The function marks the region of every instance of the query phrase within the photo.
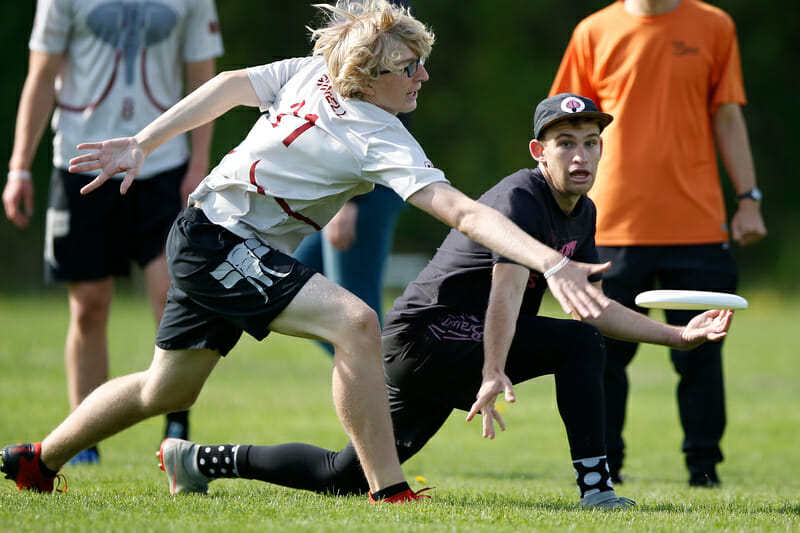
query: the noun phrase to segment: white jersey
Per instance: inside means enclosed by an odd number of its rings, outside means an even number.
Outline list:
[[[261,103],[262,115],[242,142],[228,154],[192,194],[191,199],[199,204],[209,219],[243,238],[257,238],[286,253],[292,253],[306,235],[321,229],[348,199],[371,190],[376,182],[389,187],[405,200],[420,189],[434,182],[446,181],[443,172],[433,167],[421,147],[396,116],[373,104],[354,98],[344,99],[333,90],[324,62],[320,57],[291,59],[248,69],[250,80]]]
[[[57,106],[51,123],[55,132],[53,166],[66,169],[70,159],[78,155],[76,144],[134,135],[183,96],[182,81],[184,63],[204,60],[219,56],[223,53],[214,0],[38,0],[34,25],[29,44],[30,50],[52,54],[65,54],[65,61],[56,81]],[[140,176],[144,178],[181,165],[189,159],[186,139],[183,134],[162,145],[146,159]]]

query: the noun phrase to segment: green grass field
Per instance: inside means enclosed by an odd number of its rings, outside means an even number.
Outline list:
[[[335,498],[243,480],[224,480],[213,483],[208,496],[168,496],[166,476],[156,467],[163,420],[154,418],[101,443],[101,467],[65,467],[70,489],[65,494],[43,495],[18,492],[12,482],[0,480],[0,531],[493,531],[549,530],[564,531],[800,531],[800,341],[795,331],[800,321],[800,298],[756,291],[744,293],[752,308],[737,313],[727,347],[725,362],[729,422],[723,444],[726,460],[718,469],[724,485],[717,490],[687,488],[674,393],[676,378],[664,348],[642,348],[631,368],[632,390],[629,407],[627,481],[617,492],[639,501],[636,510],[612,513],[586,511],[577,507],[578,497],[564,431],[556,410],[552,378],[546,377],[517,387],[518,401],[505,412],[508,429],[493,441],[480,439],[480,422],[464,423],[464,413],[456,412],[429,445],[403,467],[414,489],[432,485],[433,500],[415,506],[370,506],[363,497]],[[220,363],[191,413],[192,439],[206,443],[228,442],[270,444],[296,440],[338,449],[347,440],[336,418],[330,397],[330,362],[313,343],[274,335],[261,344],[245,338],[228,358]],[[39,440],[68,413],[62,352],[67,313],[64,296],[0,297],[0,444]],[[146,302],[122,293],[115,303],[110,330],[112,376],[145,369],[151,359],[154,331]]]

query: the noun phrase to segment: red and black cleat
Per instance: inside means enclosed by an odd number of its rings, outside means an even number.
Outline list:
[[[431,496],[421,493],[432,489],[432,487],[427,487],[415,492],[414,490],[408,489],[401,492],[380,500],[374,500],[371,492],[369,495],[369,499],[370,503],[389,503],[396,504],[409,502],[426,498],[430,499]]]
[[[42,472],[40,463],[41,449],[41,443],[27,443],[5,446],[0,454],[2,460],[0,470],[5,474],[5,478],[16,482],[19,490],[28,489],[40,492],[52,492],[56,481],[60,482],[54,489],[59,492],[66,492],[66,479],[61,473],[54,476],[47,476]],[[64,488],[59,488],[62,480],[64,484]]]

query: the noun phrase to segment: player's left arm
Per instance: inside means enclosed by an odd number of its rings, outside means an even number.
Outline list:
[[[494,421],[498,421],[501,430],[505,430],[505,423],[495,407],[496,397],[503,392],[506,401],[515,402],[512,382],[505,373],[505,366],[509,350],[515,334],[517,321],[523,297],[530,274],[529,269],[520,265],[511,263],[498,263],[493,266],[491,287],[484,326],[484,362],[482,372],[482,383],[466,419],[469,422],[479,411],[482,417],[483,437],[492,439],[495,435]]]
[[[81,189],[81,194],[86,194],[97,188],[114,175],[123,172],[125,176],[120,186],[120,193],[125,194],[138,174],[146,156],[166,141],[180,134],[209,123],[236,106],[243,105],[256,107],[261,104],[245,68],[240,70],[222,72],[185,97],[149,124],[133,137],[111,139],[99,142],[89,142],[78,145],[78,150],[93,150],[93,152],[73,158],[70,162],[69,171],[75,173],[89,172],[101,169],[101,174]]]
[[[190,135],[191,151],[187,171],[184,177],[181,188],[182,200],[185,205],[189,195],[197,186],[207,174],[209,169],[210,150],[213,131],[213,122],[210,122],[191,131]],[[186,81],[186,93],[189,94],[214,77],[216,73],[216,62],[214,57],[199,61],[185,63]]]
[[[757,188],[756,175],[744,117],[739,104],[730,102],[718,105],[712,116],[712,123],[715,142],[724,166],[738,195]],[[761,201],[749,198],[743,198],[738,201],[738,207],[731,220],[731,231],[733,240],[742,246],[757,242],[766,236],[766,229],[761,212]]]
[[[708,341],[720,340],[727,335],[733,316],[733,310],[709,310],[697,315],[684,327],[673,326],[654,320],[643,314],[628,308],[613,300],[603,314],[597,318],[583,318],[582,320],[597,327],[604,335],[621,340],[640,343],[658,344],[681,350],[688,350]],[[596,282],[599,288],[602,282]]]

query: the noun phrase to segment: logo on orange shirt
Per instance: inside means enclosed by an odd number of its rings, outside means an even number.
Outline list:
[[[687,46],[683,41],[674,40],[672,41],[673,49],[673,55],[677,56],[690,55],[695,55],[699,54],[699,48]]]

